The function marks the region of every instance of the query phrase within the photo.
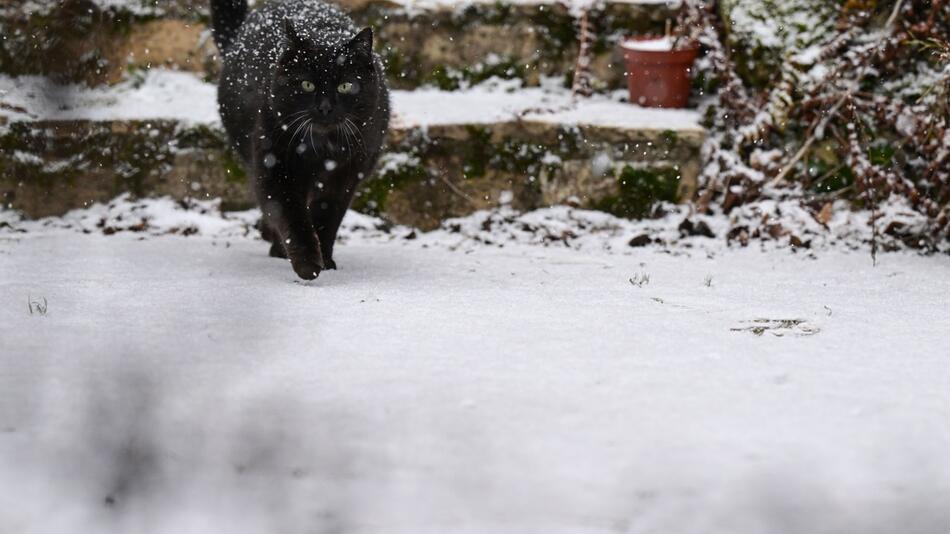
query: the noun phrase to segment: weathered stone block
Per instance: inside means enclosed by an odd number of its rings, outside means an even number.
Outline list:
[[[95,122],[91,121],[54,121],[48,122],[14,123],[0,138],[0,192],[5,204],[33,217],[62,214],[70,209],[109,199],[125,191],[139,196],[158,195],[203,198],[220,197],[232,205],[248,206],[251,200],[247,193],[242,169],[232,159],[222,132],[204,126],[184,127],[174,121]]]
[[[631,216],[642,215],[642,202],[683,198],[694,192],[702,131],[671,132],[567,126],[536,121],[512,121],[477,125],[451,125],[395,129],[377,174],[364,182],[354,201],[354,208],[424,229],[436,228],[443,220],[505,203],[524,210],[568,202]],[[61,214],[73,208],[108,199],[127,191],[139,196],[170,195],[176,198],[222,198],[226,207],[240,208],[252,205],[243,169],[229,151],[223,132],[205,125],[189,126],[170,121],[51,121],[11,123],[0,137],[0,191],[6,204],[32,217]],[[630,184],[630,169],[643,173]]]

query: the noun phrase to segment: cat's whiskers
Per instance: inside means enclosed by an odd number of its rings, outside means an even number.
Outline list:
[[[290,141],[290,145],[293,145],[295,140],[297,136],[303,129],[305,127],[313,121],[308,118],[299,124],[296,129]]]
[[[344,117],[344,124],[347,124],[355,139],[359,144],[360,149],[363,155],[366,155],[365,142],[364,144],[362,133],[353,121],[348,117]]]
[[[308,110],[303,110],[290,115],[288,116],[289,121],[281,123],[277,128],[282,128],[286,129],[289,128],[299,121],[305,119],[308,112]]]
[[[311,147],[315,156],[318,154],[315,146],[313,135],[313,124],[311,123],[308,128],[308,134],[310,141]]]
[[[355,141],[351,132],[345,122],[343,124],[346,135],[348,142],[348,157],[352,159],[355,155]]]
[[[304,110],[294,113],[289,116],[292,120],[289,122],[278,125],[272,132],[279,129],[283,131],[280,137],[296,124],[301,121],[305,121],[310,110]]]
[[[288,157],[291,147],[295,147],[294,143],[297,136],[305,127],[312,123],[312,119],[308,118],[302,122],[298,125],[291,138],[289,142],[285,151],[285,157]],[[303,143],[305,139],[301,138],[301,143]]]
[[[291,119],[305,115],[311,111],[309,109],[305,109],[289,114],[287,118]]]
[[[347,132],[347,136],[351,141],[351,145],[350,149],[351,153],[351,157],[356,155],[355,148],[358,146],[357,143],[358,140],[349,125],[345,120],[344,125]]]
[[[277,140],[279,141],[283,139],[294,125],[298,125],[306,121],[306,117],[301,117],[296,120],[288,125],[282,125],[277,128],[282,131],[277,135]],[[293,136],[289,139],[293,142]]]
[[[347,159],[350,159],[352,156],[352,148],[348,132],[345,127],[344,123],[339,123],[336,127],[337,132],[342,138],[346,146],[345,149]]]

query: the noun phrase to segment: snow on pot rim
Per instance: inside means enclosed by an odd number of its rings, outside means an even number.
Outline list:
[[[677,44],[676,39],[669,37],[637,36],[628,36],[621,42],[620,46],[626,56],[642,60],[653,59],[662,59],[669,62],[671,58],[683,61],[693,61],[699,49],[698,43],[687,41]]]
[[[640,37],[627,37],[621,45],[624,49],[642,51],[669,52],[673,50],[674,40],[669,37],[663,37],[659,38],[638,36]]]

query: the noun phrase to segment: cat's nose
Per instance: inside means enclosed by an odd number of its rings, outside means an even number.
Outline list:
[[[318,107],[319,111],[324,115],[328,115],[332,109],[332,106],[328,98],[323,98]]]

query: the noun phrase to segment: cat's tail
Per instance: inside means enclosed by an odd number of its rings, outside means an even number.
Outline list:
[[[244,20],[247,12],[248,6],[247,0],[211,0],[212,35],[217,46],[220,52],[224,52],[228,48]]]

